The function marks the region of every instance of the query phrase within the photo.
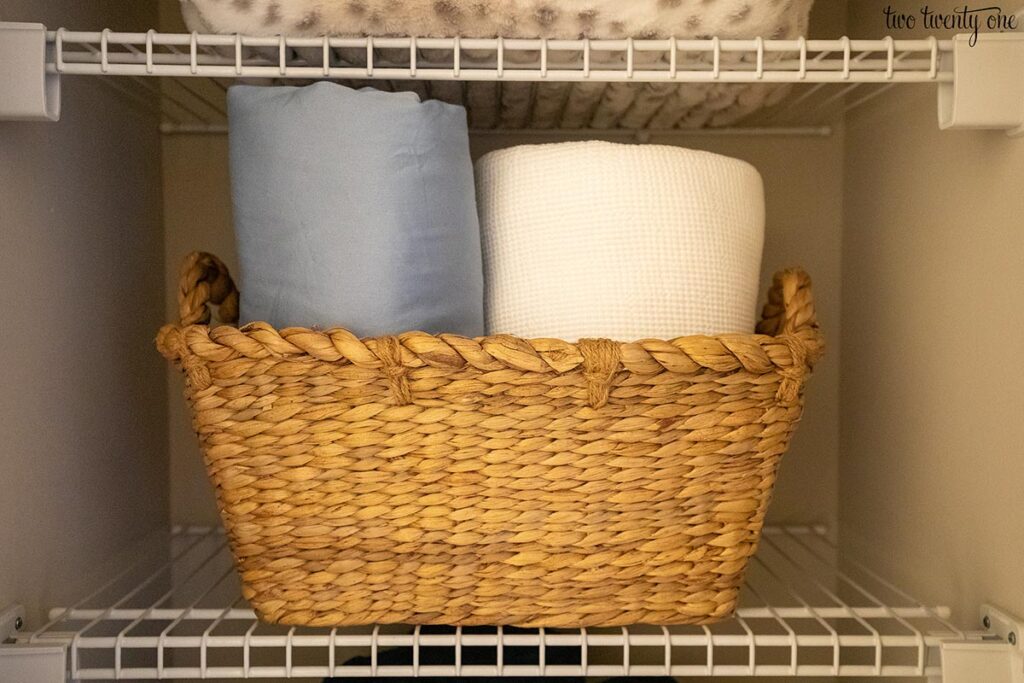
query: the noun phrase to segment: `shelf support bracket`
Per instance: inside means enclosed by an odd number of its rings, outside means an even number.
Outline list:
[[[64,683],[66,679],[67,657],[67,647],[62,644],[37,644],[18,641],[18,633],[24,628],[25,610],[21,605],[10,605],[0,610],[0,681],[29,681],[41,683]]]
[[[989,683],[1024,683],[1024,621],[1017,618],[994,606],[986,604],[981,607],[981,620],[985,631],[961,640],[943,641],[940,645],[942,676],[941,683],[975,683],[982,681]]]
[[[47,64],[53,61],[48,53],[53,48],[47,44],[47,34],[45,26],[35,23],[0,22],[0,120],[41,120],[58,121],[60,114],[60,77],[58,73],[48,71]]]
[[[953,71],[953,81],[939,84],[938,99],[939,124],[941,129],[958,129],[989,128],[1006,130],[1010,136],[1024,135],[1024,33],[981,33],[976,38],[976,43],[972,45],[972,35],[962,34],[953,37],[953,51],[943,54],[941,70]]]

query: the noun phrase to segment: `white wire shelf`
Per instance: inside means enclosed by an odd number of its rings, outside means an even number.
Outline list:
[[[90,32],[71,31],[61,28],[46,35],[54,50],[50,71],[61,74],[296,79],[348,79],[395,80],[671,82],[771,83],[828,82],[835,83],[940,82],[952,80],[952,72],[940,69],[940,54],[952,51],[952,41],[931,38],[923,40],[854,40],[847,37],[833,40],[706,39],[702,40],[596,40],[498,39],[390,37],[342,38],[257,37],[234,34]]]
[[[947,83],[953,79],[949,58],[953,41],[880,39],[705,40],[578,40],[391,37],[261,37],[232,34],[86,32],[61,29],[47,32],[47,72],[54,75],[122,76],[140,86],[126,93],[145,102],[145,92],[161,91],[164,133],[222,133],[227,127],[223,92],[233,80],[280,82],[328,80],[395,90],[410,90],[467,107],[474,131],[525,132],[560,131],[569,136],[636,135],[641,142],[648,133],[661,136],[720,129],[746,134],[827,135],[838,112],[852,110],[896,84]],[[738,105],[728,110],[718,107],[751,99],[762,103],[758,106]],[[670,87],[689,86],[687,95],[674,95]],[[150,77],[164,77],[164,87],[149,85]],[[621,90],[607,96],[612,87],[633,89],[628,95]],[[784,99],[790,86],[799,90]],[[104,80],[116,86],[125,80]],[[709,104],[697,106],[703,96]]]
[[[1024,89],[1016,76],[1024,62],[1024,35],[1009,31],[916,39],[764,39],[585,39],[420,37],[311,37],[184,33],[49,30],[41,24],[0,23],[0,59],[19,65],[3,74],[7,100],[0,107],[0,118],[57,120],[60,110],[60,78],[72,75],[118,77],[100,79],[161,116],[163,132],[219,132],[226,123],[225,92],[232,81],[273,83],[327,80],[388,90],[404,90],[466,107],[471,129],[503,131],[563,131],[592,137],[591,131],[645,131],[664,136],[709,128],[818,135],[838,118],[893,87],[917,84],[933,85],[937,90],[940,128],[992,128],[1022,134],[1024,123],[1018,100]]]
[[[838,568],[835,548],[821,528],[768,528],[750,568],[736,617],[711,626],[550,629],[405,627],[293,628],[260,624],[242,598],[222,533],[211,529],[178,529],[140,549],[138,565],[126,569],[76,605],[51,610],[51,621],[37,630],[19,634],[18,643],[67,643],[72,679],[93,680],[200,678],[446,677],[583,676],[857,676],[919,677],[940,675],[939,641],[964,637],[949,621],[947,608],[925,606],[855,562]]]

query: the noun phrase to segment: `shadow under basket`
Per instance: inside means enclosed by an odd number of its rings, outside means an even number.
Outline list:
[[[339,626],[394,623],[566,627],[711,623],[732,615],[748,560],[756,549],[779,463],[801,414],[803,382],[823,350],[807,275],[798,269],[776,275],[757,333],[631,342],[532,340],[500,335],[477,339],[420,333],[361,340],[346,330],[276,329],[266,324],[208,327],[211,304],[228,324],[238,321],[238,293],[222,261],[206,253],[189,254],[180,273],[180,323],[162,328],[156,345],[186,376],[186,394],[246,597],[262,620],[279,624]]]

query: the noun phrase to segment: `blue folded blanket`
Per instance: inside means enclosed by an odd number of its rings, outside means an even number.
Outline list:
[[[241,322],[263,320],[279,328],[290,326],[344,327],[361,336],[377,336],[417,330],[477,336],[483,334],[483,290],[481,250],[465,109],[436,101],[420,102],[415,94],[352,89],[323,81],[306,87],[233,86],[229,91],[230,153],[235,227],[240,266]]]

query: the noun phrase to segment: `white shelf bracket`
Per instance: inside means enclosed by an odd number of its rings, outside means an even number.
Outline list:
[[[15,639],[18,632],[23,628],[25,615],[24,608],[20,605],[9,605],[0,610],[0,643],[4,643]]]
[[[67,649],[64,644],[37,644],[17,641],[18,632],[24,627],[25,611],[21,605],[12,605],[0,610],[0,681],[29,681],[41,683],[64,683],[66,679]]]
[[[32,23],[0,22],[0,120],[58,120],[60,115],[60,74],[47,71],[48,50],[46,29],[42,24]]]
[[[956,35],[953,40],[953,50],[943,54],[941,68],[953,72],[953,81],[939,83],[938,102],[939,126],[943,129],[989,128],[1006,130],[1011,136],[1024,135],[1024,33],[983,33],[978,35],[976,44],[971,45],[972,37],[967,34]]]
[[[1024,683],[1024,621],[986,603],[981,610],[981,620],[985,630],[980,634],[960,640],[943,641],[940,645],[942,677],[942,683]]]

